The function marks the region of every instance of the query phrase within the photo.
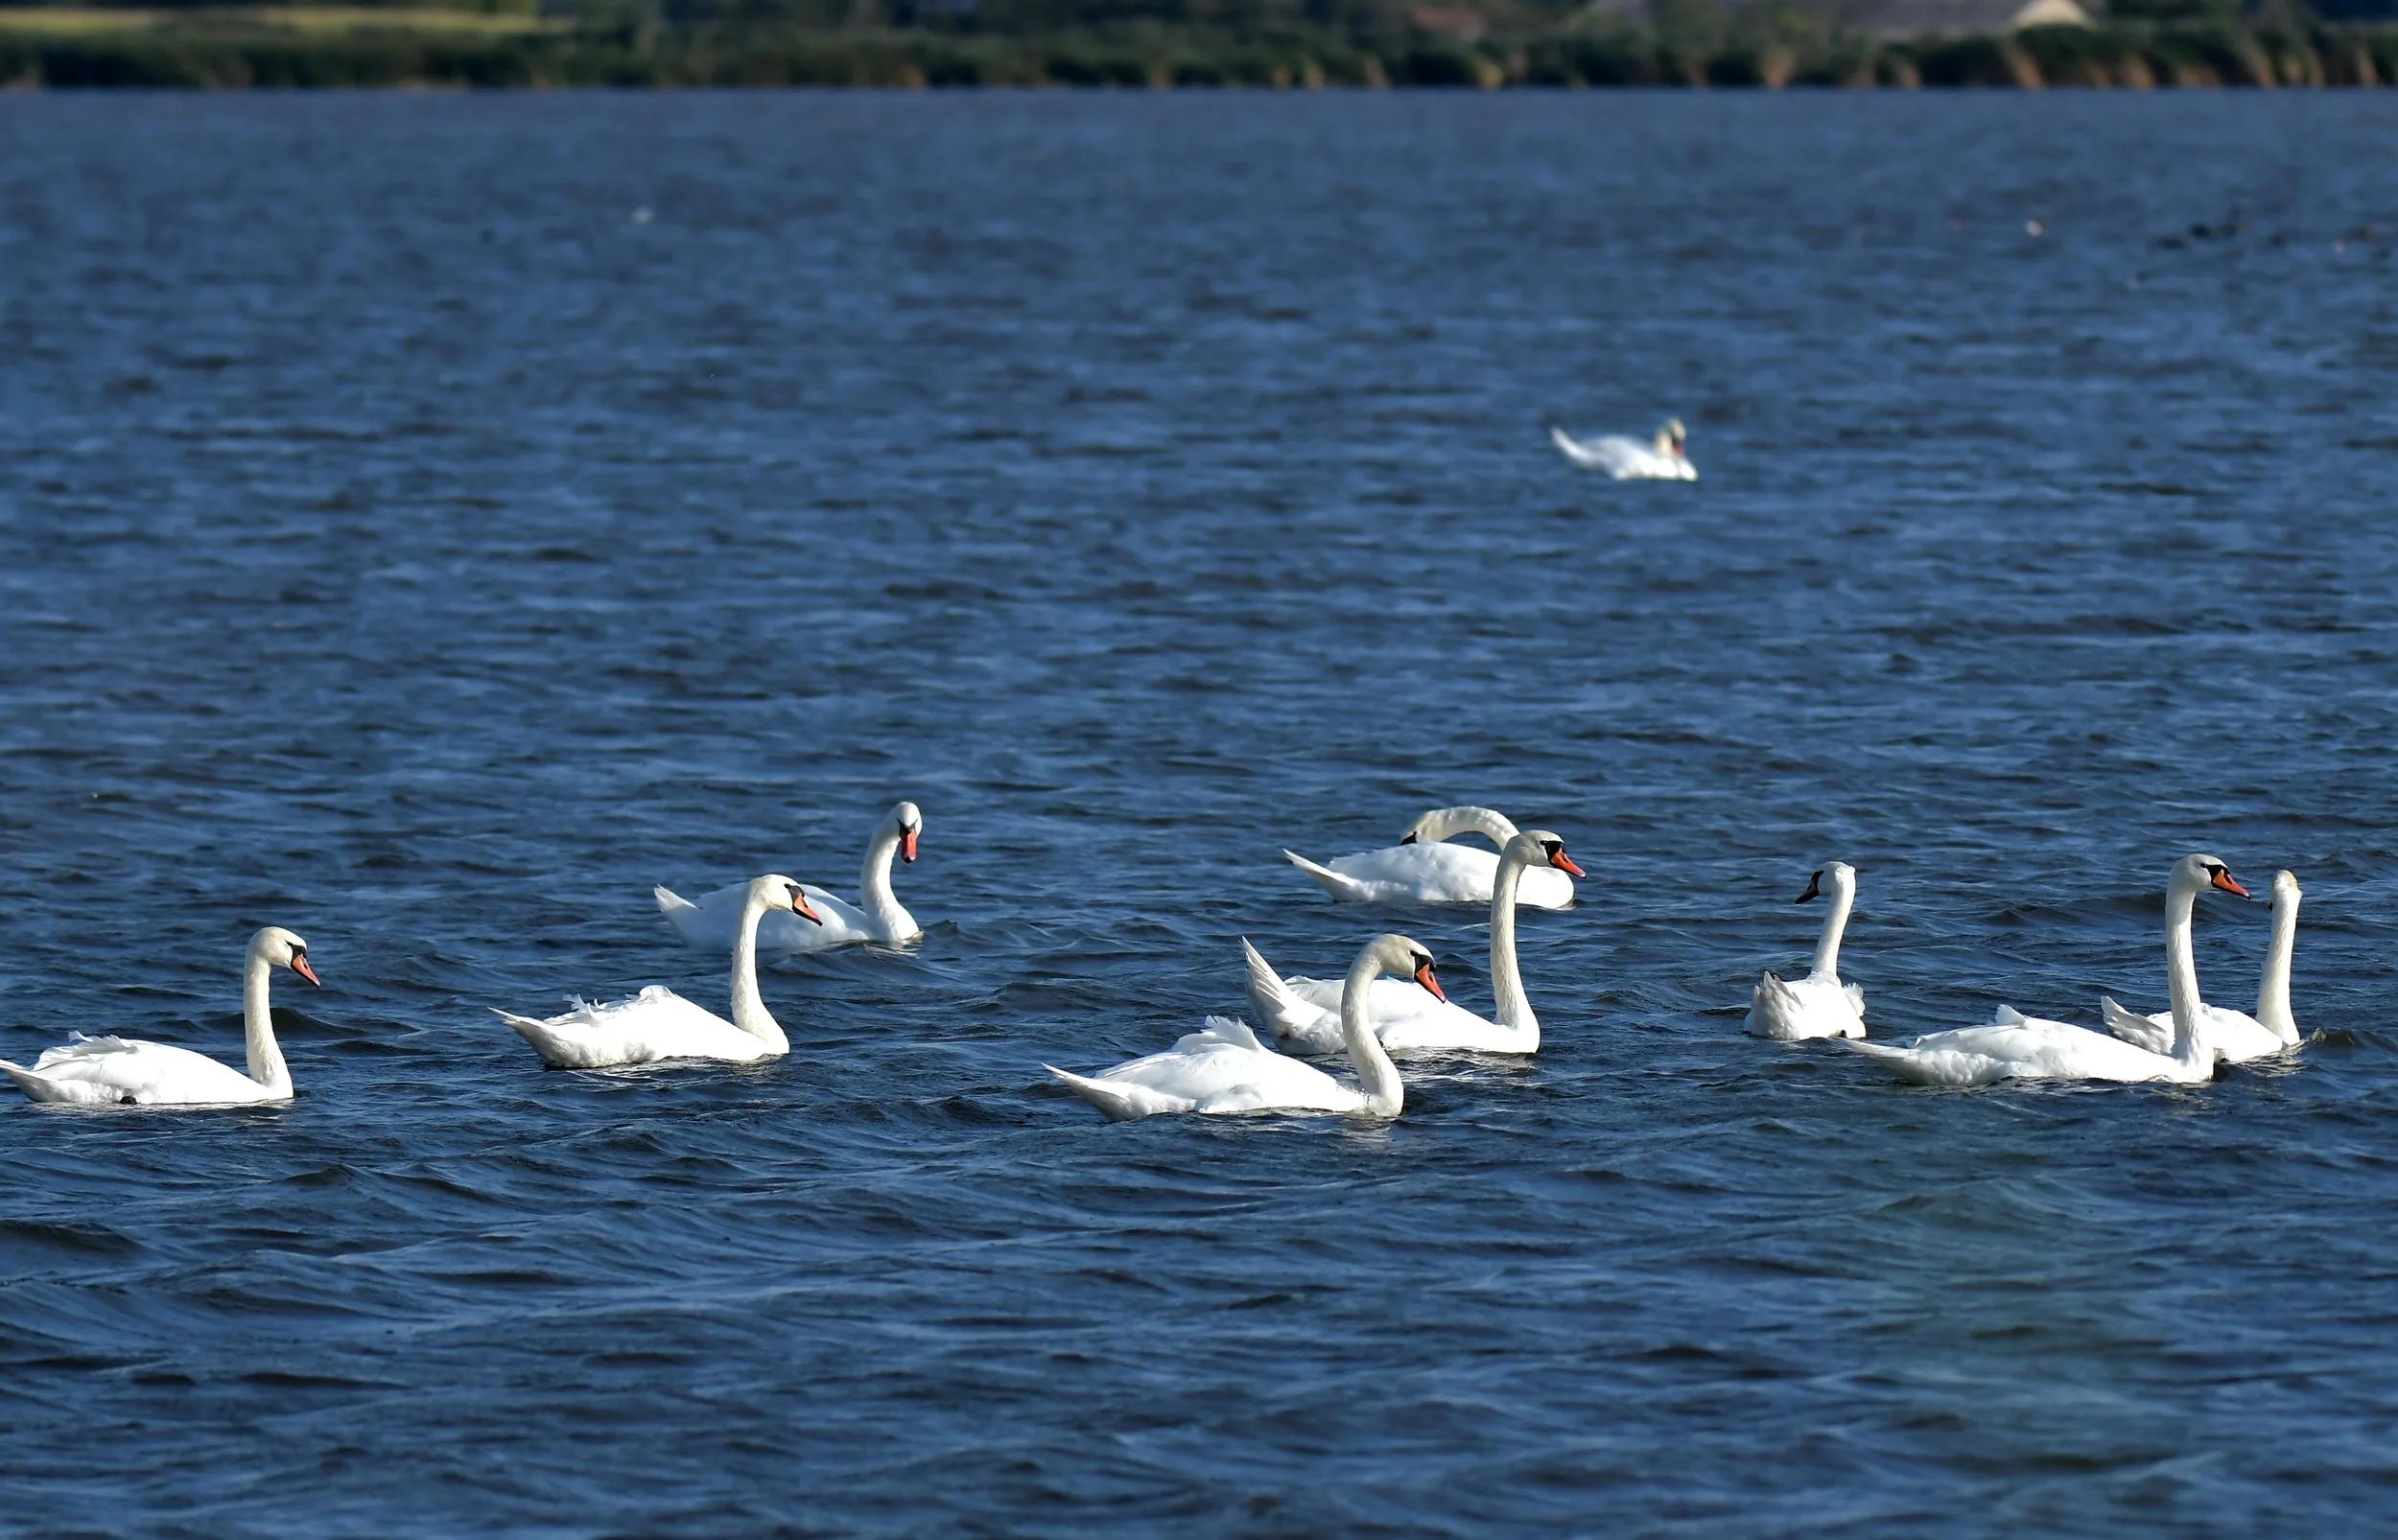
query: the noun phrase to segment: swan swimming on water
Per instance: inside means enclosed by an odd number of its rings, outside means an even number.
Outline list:
[[[856,906],[811,883],[801,885],[820,922],[806,925],[786,912],[770,913],[759,932],[758,945],[763,951],[780,954],[809,952],[860,943],[899,945],[920,939],[924,932],[894,894],[891,878],[893,855],[910,865],[916,860],[924,818],[914,803],[897,803],[876,828],[867,847],[861,880],[863,907]],[[652,891],[661,913],[691,945],[709,947],[729,945],[739,929],[748,885],[736,883],[689,901],[661,885]]]
[[[1088,1077],[1043,1066],[1112,1120],[1126,1121],[1163,1113],[1225,1114],[1268,1111],[1355,1113],[1382,1118],[1398,1117],[1404,1102],[1400,1075],[1373,1029],[1370,989],[1382,973],[1410,978],[1437,998],[1444,997],[1427,949],[1401,935],[1384,934],[1368,943],[1356,957],[1344,985],[1340,1014],[1344,1041],[1358,1081],[1354,1086],[1262,1045],[1246,1023],[1211,1015],[1202,1031],[1182,1037],[1171,1048]]]
[[[2213,1078],[2220,1056],[2203,1021],[2191,941],[2191,912],[2198,895],[2210,887],[2244,897],[2247,895],[2220,859],[2194,853],[2175,865],[2168,886],[2166,936],[2173,1031],[2170,1054],[2154,1052],[2092,1030],[2058,1021],[2028,1017],[2002,1004],[1993,1024],[1934,1033],[1902,1046],[1841,1038],[1849,1049],[1883,1062],[1902,1078],[1926,1085],[1958,1087],[1983,1085],[2010,1079],[2198,1084]]]
[[[1753,992],[1747,1026],[1753,1035],[1783,1041],[1826,1038],[1865,1038],[1862,988],[1853,983],[1843,984],[1837,973],[1838,953],[1855,896],[1855,870],[1845,862],[1833,861],[1815,873],[1806,890],[1794,902],[1804,903],[1829,893],[1829,903],[1809,975],[1787,982],[1771,970],[1764,972]]]
[[[551,1066],[566,1068],[618,1067],[684,1059],[744,1062],[782,1056],[789,1051],[788,1038],[762,1000],[757,981],[756,940],[762,920],[771,912],[789,912],[812,922],[817,919],[801,884],[781,875],[768,875],[747,883],[731,951],[731,1020],[719,1017],[662,986],[650,986],[632,997],[604,1005],[577,1001],[574,1010],[551,1018],[532,1018],[496,1011]]]
[[[1499,866],[1498,854],[1519,832],[1511,819],[1487,806],[1464,805],[1427,810],[1416,820],[1399,845],[1339,857],[1321,865],[1285,849],[1282,855],[1341,901],[1407,904],[1483,904],[1491,901]],[[1548,911],[1570,907],[1575,898],[1571,880],[1561,872],[1540,866],[1523,874],[1516,902]],[[1491,840],[1494,852],[1449,843],[1455,836],[1476,833]]]
[[[1520,879],[1537,872],[1558,871],[1577,877],[1586,875],[1566,852],[1562,836],[1537,829],[1521,832],[1506,844],[1491,903],[1491,974],[1496,1008],[1495,1021],[1388,977],[1375,980],[1369,996],[1375,1030],[1384,1048],[1393,1053],[1453,1051],[1529,1054],[1540,1049],[1540,1028],[1522,985],[1516,948],[1516,889]],[[1279,1040],[1309,1053],[1329,1053],[1343,1044],[1342,982],[1278,975],[1244,937],[1250,997],[1261,1019]]]
[[[273,1031],[270,1001],[270,973],[286,968],[317,986],[320,983],[308,958],[306,942],[289,930],[270,925],[255,932],[247,949],[243,993],[247,1074],[186,1048],[115,1037],[85,1037],[78,1032],[69,1045],[46,1050],[31,1068],[0,1060],[0,1066],[33,1101],[59,1104],[161,1106],[206,1106],[288,1101],[294,1094],[293,1082]]]
[[[1668,419],[1647,443],[1624,435],[1608,435],[1589,440],[1577,440],[1553,424],[1548,432],[1555,446],[1579,467],[1607,471],[1615,479],[1657,479],[1697,481],[1698,472],[1686,454],[1686,428],[1677,419]]]
[[[2203,1003],[2199,1009],[2206,1032],[2227,1062],[2245,1062],[2278,1054],[2302,1041],[2290,1003],[2290,980],[2298,907],[2303,894],[2292,872],[2282,870],[2274,877],[2272,906],[2273,936],[2267,953],[2255,1015]],[[2102,1015],[2111,1033],[2121,1039],[2156,1052],[2169,1051],[2174,1020],[2170,1011],[2141,1016],[2127,1010],[2110,997],[2102,996]]]

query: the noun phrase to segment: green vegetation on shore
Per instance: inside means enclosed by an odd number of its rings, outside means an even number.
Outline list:
[[[875,11],[864,22],[840,25],[808,9],[670,12],[613,7],[575,15],[533,14],[527,0],[488,0],[481,9],[345,7],[0,7],[0,84],[21,87],[604,86],[1534,87],[2067,87],[2352,86],[2398,82],[2398,26],[2292,18],[2259,26],[2203,11],[2081,28],[2046,27],[2002,36],[1868,37],[1784,10],[1668,9],[1654,26],[1524,6],[1483,12],[1308,6],[1305,11],[1039,8]]]

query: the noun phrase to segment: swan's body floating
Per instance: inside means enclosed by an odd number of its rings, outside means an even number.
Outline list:
[[[630,998],[607,1004],[576,1003],[574,1010],[552,1018],[535,1019],[497,1011],[552,1066],[571,1068],[615,1067],[686,1059],[744,1062],[782,1056],[788,1051],[788,1039],[762,1002],[757,982],[756,942],[762,920],[770,912],[788,912],[812,922],[814,915],[801,883],[774,874],[747,883],[732,947],[731,1021],[715,1015],[662,986],[651,986]]]
[[[1396,1067],[1374,1033],[1369,1001],[1371,987],[1383,972],[1412,978],[1437,999],[1442,993],[1428,950],[1404,937],[1386,933],[1366,945],[1347,976],[1341,1009],[1343,1035],[1358,1085],[1348,1085],[1313,1066],[1267,1049],[1243,1022],[1211,1015],[1202,1031],[1180,1038],[1173,1047],[1087,1078],[1044,1065],[1112,1120],[1129,1120],[1163,1113],[1222,1114],[1263,1111],[1355,1113],[1383,1118],[1396,1117],[1403,1105],[1403,1087]]]
[[[183,1106],[280,1102],[294,1096],[293,1082],[272,1029],[270,1001],[270,970],[286,967],[317,986],[319,982],[306,955],[306,942],[289,930],[270,926],[256,931],[248,945],[245,968],[244,1005],[247,1073],[182,1047],[111,1037],[91,1038],[77,1034],[72,1044],[46,1050],[30,1069],[0,1060],[0,1067],[35,1102],[88,1105]]]
[[[1519,833],[1505,815],[1485,806],[1459,806],[1428,810],[1416,821],[1399,845],[1340,857],[1321,866],[1286,850],[1283,856],[1342,901],[1402,904],[1481,904],[1491,902],[1500,861],[1496,852],[1446,842],[1460,834],[1481,834],[1501,850]],[[1516,902],[1543,910],[1563,910],[1573,903],[1572,882],[1561,872],[1539,868],[1524,873]]]
[[[770,913],[759,933],[758,945],[766,952],[784,954],[813,951],[860,943],[899,945],[922,938],[922,929],[895,897],[891,881],[893,856],[913,864],[924,821],[913,802],[896,804],[877,828],[867,848],[861,882],[864,907],[856,906],[812,884],[802,884],[806,897],[823,920],[820,925],[805,924],[785,913]],[[661,912],[690,945],[717,948],[730,945],[739,927],[747,884],[734,884],[710,893],[695,901],[686,900],[661,885],[652,892]]]
[[[1582,467],[1606,471],[1615,479],[1641,479],[1698,480],[1698,472],[1686,454],[1686,430],[1679,420],[1667,420],[1648,443],[1621,435],[1606,435],[1593,440],[1576,440],[1553,425],[1549,431],[1553,443],[1573,462]]]
[[[1846,1039],[1846,1046],[1888,1063],[1902,1078],[1932,1085],[1970,1086],[2015,1079],[2195,1084],[2212,1079],[2220,1053],[2204,1033],[2190,932],[2192,907],[2198,893],[2211,886],[2245,897],[2245,893],[2219,859],[2194,853],[2175,865],[2168,890],[2167,945],[2174,1035],[2170,1054],[2155,1053],[2100,1033],[2058,1021],[2027,1017],[2002,1004],[1992,1025],[1930,1034],[1904,1047]]]
[[[2298,906],[2303,895],[2293,874],[2284,869],[2275,875],[2272,903],[2273,936],[2266,959],[2255,1015],[2213,1005],[2201,1005],[2200,1014],[2206,1035],[2227,1062],[2244,1062],[2278,1054],[2300,1043],[2302,1038],[2292,1013],[2289,989]],[[2103,1016],[2110,1032],[2124,1040],[2155,1052],[2168,1052],[2173,1029],[2171,1011],[2144,1016],[2128,1012],[2110,998],[2102,996]]]
[[[1787,982],[1770,970],[1763,973],[1754,991],[1747,1024],[1751,1034],[1785,1041],[1825,1038],[1865,1038],[1862,990],[1854,983],[1843,984],[1837,973],[1838,953],[1855,896],[1855,871],[1845,862],[1833,861],[1818,872],[1796,902],[1807,902],[1829,891],[1829,903],[1809,976]]]
[[[1540,1049],[1540,1026],[1524,990],[1517,964],[1515,928],[1516,890],[1523,876],[1553,870],[1576,876],[1585,875],[1565,852],[1562,838],[1546,830],[1530,830],[1510,839],[1498,866],[1491,918],[1492,979],[1498,1018],[1492,1020],[1395,979],[1375,979],[1369,994],[1374,1028],[1384,1048],[1393,1053],[1461,1051],[1529,1054]],[[1244,937],[1250,999],[1277,1041],[1308,1053],[1330,1053],[1343,1044],[1342,1006],[1346,986],[1340,981],[1279,976]]]

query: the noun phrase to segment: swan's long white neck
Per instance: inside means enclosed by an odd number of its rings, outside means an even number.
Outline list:
[[[2168,894],[2166,939],[2173,1034],[2171,1057],[2185,1067],[2194,1067],[2203,1062],[2197,1030],[2201,996],[2195,967],[2191,917],[2198,890],[2177,878]]]
[[[1509,818],[1492,808],[1469,805],[1440,809],[1430,815],[1423,838],[1434,843],[1447,840],[1460,834],[1478,833],[1490,839],[1502,851],[1519,830]]]
[[[1516,952],[1516,924],[1517,890],[1527,863],[1512,847],[1501,860],[1495,878],[1490,925],[1491,941],[1491,970],[1498,1022],[1523,1038],[1517,1051],[1537,1052],[1540,1038],[1540,1026],[1521,981]]]
[[[892,866],[902,842],[902,834],[896,824],[886,820],[878,829],[867,849],[861,877],[863,907],[883,940],[890,941],[914,935],[919,927],[897,898],[892,886]]]
[[[766,895],[753,891],[746,898],[733,949],[731,980],[731,1016],[736,1027],[768,1044],[776,1054],[788,1054],[789,1046],[787,1037],[764,1005],[759,988],[756,956],[756,939],[760,924],[769,906]]]
[[[1385,970],[1380,962],[1370,950],[1353,964],[1344,983],[1340,1015],[1345,1045],[1368,1110],[1377,1116],[1396,1117],[1403,1106],[1403,1085],[1397,1068],[1373,1029],[1367,1002],[1375,980]]]
[[[290,1095],[294,1085],[270,1020],[270,977],[272,966],[261,950],[253,948],[247,957],[244,983],[244,1009],[247,1072],[250,1078],[277,1094]]]
[[[1855,892],[1853,877],[1836,876],[1827,897],[1829,905],[1819,938],[1811,971],[1813,975],[1836,980],[1838,955],[1854,901]]]
[[[2277,887],[2274,898],[2272,937],[2266,960],[2256,1013],[2257,1020],[2287,1043],[2296,1043],[2300,1036],[2290,1004],[2290,983],[2300,893],[2293,888]]]

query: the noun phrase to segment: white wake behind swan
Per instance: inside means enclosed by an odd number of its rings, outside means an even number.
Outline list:
[[[785,912],[770,913],[759,933],[758,946],[772,954],[805,953],[865,942],[896,946],[922,938],[922,929],[897,898],[892,886],[892,858],[914,863],[924,819],[912,801],[897,803],[876,828],[867,847],[861,877],[862,908],[810,883],[800,885],[822,923],[806,925]],[[716,948],[730,945],[739,928],[748,884],[736,883],[712,892],[694,902],[660,885],[652,890],[660,911],[690,945]]]
[[[1608,435],[1588,440],[1576,440],[1555,425],[1548,430],[1555,446],[1579,467],[1605,471],[1615,479],[1657,479],[1697,481],[1698,472],[1686,454],[1686,430],[1679,420],[1668,419],[1647,443],[1623,435]]]
[[[1171,1048],[1088,1077],[1043,1065],[1111,1120],[1122,1121],[1167,1113],[1225,1114],[1271,1111],[1353,1113],[1387,1119],[1399,1115],[1404,1088],[1395,1064],[1374,1032],[1369,1000],[1371,987],[1382,973],[1410,978],[1437,998],[1442,993],[1428,950],[1403,936],[1384,933],[1364,945],[1346,978],[1341,1008],[1342,1034],[1358,1084],[1348,1085],[1318,1068],[1267,1048],[1243,1022],[1211,1015],[1202,1031],[1182,1037]]]
[[[2290,1003],[2290,981],[2298,907],[2303,894],[2292,872],[2282,870],[2274,877],[2272,906],[2273,934],[2266,958],[2255,1015],[2203,1003],[2199,1012],[2206,1033],[2227,1062],[2245,1062],[2278,1054],[2302,1041]],[[2171,1010],[2148,1015],[2135,1015],[2105,995],[2101,999],[2103,1017],[2109,1031],[2121,1039],[2156,1052],[2169,1052],[2173,1027]]]
[[[788,1054],[789,1040],[762,1001],[757,981],[756,941],[761,922],[770,912],[789,912],[812,922],[815,917],[801,884],[779,875],[767,875],[747,883],[731,951],[731,1020],[719,1017],[662,986],[650,986],[632,997],[604,1005],[577,1001],[573,1011],[549,1018],[532,1018],[496,1011],[551,1066],[566,1068],[621,1067],[678,1059],[746,1062]]]
[[[1369,995],[1375,1030],[1384,1048],[1394,1054],[1445,1051],[1531,1054],[1540,1048],[1540,1029],[1522,984],[1516,946],[1516,888],[1524,876],[1552,870],[1577,876],[1586,875],[1566,852],[1561,837],[1547,830],[1528,830],[1509,841],[1498,865],[1491,910],[1491,973],[1497,1015],[1495,1021],[1392,978],[1376,978]],[[1308,1053],[1329,1053],[1343,1044],[1345,983],[1299,976],[1281,977],[1244,937],[1250,999],[1277,1040]]]
[[[0,1060],[0,1068],[35,1102],[74,1105],[213,1106],[287,1101],[294,1094],[293,1082],[273,1031],[270,998],[271,970],[282,967],[319,986],[302,939],[289,930],[268,925],[255,932],[247,948],[243,992],[247,1074],[186,1048],[142,1040],[75,1034],[72,1043],[45,1051],[31,1068]]]
[[[2195,1084],[2212,1079],[2220,1056],[2202,1024],[2191,938],[2191,911],[2198,894],[2211,886],[2245,898],[2246,892],[2217,858],[2194,853],[2175,865],[2168,888],[2166,937],[2174,1035],[2169,1055],[2153,1052],[2098,1032],[2058,1021],[2028,1017],[2001,1004],[1994,1024],[1929,1034],[1905,1046],[1841,1038],[1849,1049],[1883,1062],[1903,1079],[1933,1085],[1959,1087],[1984,1085],[2010,1079]]]
[[[1464,805],[1427,810],[1416,820],[1399,845],[1339,857],[1321,865],[1285,849],[1282,855],[1340,901],[1400,904],[1483,904],[1492,901],[1499,864],[1498,854],[1519,832],[1511,819],[1490,807]],[[1560,872],[1540,868],[1524,873],[1517,902],[1543,910],[1562,910],[1573,904],[1572,881]],[[1491,839],[1493,852],[1446,842],[1468,833]]]
[[[1863,992],[1855,983],[1843,983],[1836,972],[1839,950],[1855,897],[1855,870],[1845,862],[1833,861],[1815,873],[1806,890],[1794,902],[1804,903],[1829,893],[1829,902],[1809,975],[1786,981],[1771,970],[1764,972],[1754,990],[1747,1023],[1750,1033],[1775,1040],[1789,1041],[1826,1038],[1863,1038],[1867,1034],[1862,1018]]]

